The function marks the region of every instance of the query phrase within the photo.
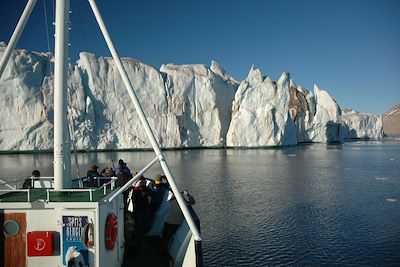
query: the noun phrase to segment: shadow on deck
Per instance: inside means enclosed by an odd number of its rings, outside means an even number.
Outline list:
[[[145,237],[141,245],[137,247],[133,248],[128,248],[125,253],[124,257],[124,261],[122,267],[140,266],[143,267],[166,267],[170,266],[169,263],[169,255],[162,247],[160,238]]]

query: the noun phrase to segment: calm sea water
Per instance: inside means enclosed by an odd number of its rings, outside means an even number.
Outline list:
[[[165,153],[179,186],[190,190],[197,200],[195,207],[202,221],[204,258],[205,266],[318,266],[322,265],[353,266],[400,266],[400,143],[348,143],[336,146],[310,145],[281,149],[207,150],[170,151]],[[15,155],[0,155],[1,178],[9,180],[21,176],[28,176],[35,167],[44,175],[52,175],[52,154]],[[155,156],[150,152],[120,152],[116,153],[83,153],[78,155],[82,175],[93,164],[112,165],[112,160],[124,159],[131,169],[138,170]],[[149,178],[161,170],[156,167],[149,171]]]

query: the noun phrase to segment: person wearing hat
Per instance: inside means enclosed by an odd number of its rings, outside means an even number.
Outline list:
[[[165,196],[167,189],[165,186],[166,185],[162,183],[162,176],[159,174],[158,173],[155,177],[154,181],[153,190],[151,197],[151,202],[150,207],[151,213],[153,216],[160,206]]]
[[[118,176],[123,175],[130,178],[131,176],[131,172],[129,168],[127,166],[126,162],[124,162],[121,158],[118,162],[118,165],[115,171],[115,175]]]
[[[31,177],[24,180],[23,187],[22,187],[23,189],[34,188],[34,182],[32,181],[36,180],[40,180],[39,179],[41,175],[39,171],[40,170],[34,170]]]
[[[98,167],[99,168],[97,165],[92,165],[90,169],[89,171],[88,169],[87,176],[88,181],[87,185],[90,187],[95,187],[97,186],[96,177],[100,177],[101,176],[98,171]]]

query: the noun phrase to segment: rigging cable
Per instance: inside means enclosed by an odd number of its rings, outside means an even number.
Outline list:
[[[49,33],[48,26],[47,11],[46,4],[45,0],[43,0],[44,17],[45,21],[46,34],[47,40],[47,44],[48,52],[52,52],[50,50],[50,46]]]

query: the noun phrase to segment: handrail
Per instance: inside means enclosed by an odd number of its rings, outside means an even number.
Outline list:
[[[135,183],[138,179],[140,177],[160,159],[157,157],[156,157],[148,164],[132,178],[123,186],[115,193],[110,197],[108,201],[110,202],[114,199],[120,194]]]
[[[46,190],[47,194],[47,198],[46,201],[49,202],[50,202],[50,192],[88,192],[89,194],[89,198],[91,202],[93,198],[92,194],[93,196],[94,189],[90,188],[86,188],[84,189],[61,189],[63,190],[48,189]]]
[[[27,194],[27,202],[30,202],[30,189],[16,189],[12,188],[14,189],[0,189],[0,192],[26,192]],[[1,199],[0,201],[1,203]]]
[[[103,190],[103,195],[106,195],[107,193],[107,186],[109,186],[109,184],[112,191],[115,187],[115,179],[113,179],[111,178],[116,178],[114,177],[97,177],[100,178],[110,178],[112,179],[112,180],[108,182],[97,188],[89,188],[69,189],[61,189],[63,190],[48,189],[46,190],[47,194],[47,198],[46,201],[49,202],[50,202],[50,192],[88,192],[89,194],[89,200],[92,201],[93,199],[93,192],[97,192],[98,191]]]
[[[106,189],[108,185],[112,185],[110,186],[111,190],[113,190],[115,186],[115,181],[116,179],[111,179],[114,178],[116,177],[114,176],[112,177],[95,177],[98,178],[110,179],[112,180],[108,182],[103,184],[103,185],[95,189],[93,189],[94,192],[103,189],[103,195],[106,195]]]

